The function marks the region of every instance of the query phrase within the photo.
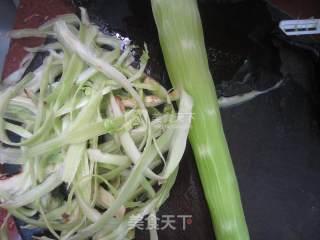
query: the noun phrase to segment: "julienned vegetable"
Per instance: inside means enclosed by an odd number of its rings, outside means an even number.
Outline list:
[[[49,229],[54,239],[68,240],[83,239],[105,240],[110,239],[134,239],[134,227],[145,216],[155,217],[157,211],[168,197],[176,177],[179,163],[185,149],[188,132],[191,123],[192,99],[181,88],[179,93],[169,93],[158,83],[143,73],[148,59],[148,53],[145,49],[138,63],[134,54],[135,46],[127,44],[117,37],[103,34],[89,20],[86,11],[82,9],[82,20],[72,14],[60,16],[36,29],[19,30],[9,33],[13,38],[53,36],[59,41],[42,46],[27,49],[30,53],[23,61],[19,69],[3,81],[0,94],[0,142],[0,163],[21,165],[21,173],[12,176],[2,175],[0,181],[0,207],[8,209],[9,213],[27,223],[26,228],[40,227]],[[22,76],[35,53],[44,51],[48,53],[42,64],[35,71]],[[176,113],[171,100],[177,99],[180,94],[179,109]],[[157,239],[156,231],[151,227],[150,239]],[[1,238],[5,239],[6,231],[1,228]],[[152,224],[152,218],[148,218],[148,224]],[[140,68],[132,67],[134,63]]]
[[[170,79],[175,88],[185,89],[192,97],[194,101],[193,116],[192,125],[190,130],[189,137],[193,150],[207,201],[211,214],[214,228],[217,239],[222,240],[244,240],[249,239],[248,231],[243,211],[237,182],[229,151],[224,134],[220,116],[218,103],[212,78],[209,71],[207,57],[205,47],[202,27],[197,5],[196,0],[151,0],[153,12],[158,30],[161,45],[166,65]]]

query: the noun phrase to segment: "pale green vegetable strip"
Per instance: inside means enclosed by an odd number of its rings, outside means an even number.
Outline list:
[[[17,83],[22,77],[24,73],[27,68],[27,64],[26,66],[23,66],[18,69],[14,71],[10,74],[4,79],[2,80],[1,84],[2,84],[5,86],[1,86],[0,89],[1,91],[9,86],[10,86]]]
[[[85,201],[81,195],[81,193],[76,190],[75,195],[76,195],[76,199],[81,209],[81,210],[88,219],[93,222],[97,222],[100,219],[101,215],[98,210],[95,209],[90,207],[86,201]]]
[[[19,149],[11,148],[7,148],[0,146],[0,164],[8,163],[9,164],[20,164],[24,161],[21,159],[22,153],[23,152]]]
[[[21,207],[19,210],[22,214],[28,217],[31,217],[35,215],[35,213],[36,215],[38,211],[34,209],[24,208],[26,207]]]
[[[249,240],[249,235],[243,211],[236,177],[225,137],[221,120],[217,98],[212,78],[209,70],[200,16],[196,0],[151,0],[152,8],[158,31],[161,46],[170,79],[174,87],[185,89],[188,94],[193,98],[194,106],[193,112],[194,116],[189,136],[190,141],[195,155],[200,177],[210,211],[216,236],[218,240]]]
[[[59,237],[59,236],[56,231],[52,228],[51,224],[48,220],[45,214],[42,206],[41,205],[40,203],[39,206],[40,204],[39,211],[41,214],[42,219],[43,219],[46,224],[46,226],[53,236],[58,239]]]
[[[114,196],[102,187],[99,187],[98,194],[97,204],[98,204],[107,209],[108,208],[110,207],[115,200]],[[121,206],[117,214],[116,215],[117,218],[123,218],[124,214],[125,214],[126,210],[124,206]]]
[[[109,45],[114,48],[116,49],[120,49],[121,45],[121,40],[118,39],[110,36],[105,35],[101,33],[98,33],[98,37],[96,38],[96,42],[99,44]]]
[[[45,38],[46,37],[49,35],[56,35],[52,32],[47,32],[36,29],[23,29],[19,30],[13,30],[8,33],[8,37],[16,39],[22,38],[35,37]]]
[[[71,145],[68,150],[64,165],[63,180],[69,184],[73,181],[73,179],[75,176],[80,162],[83,156],[83,153],[86,147],[86,143],[85,142],[74,145]],[[72,124],[69,129],[69,131],[71,131],[80,128],[85,124],[87,124],[95,118],[95,114],[93,113],[97,112],[99,104],[101,100],[101,96],[102,95],[98,94],[97,95],[93,95],[88,104],[82,110]]]
[[[88,68],[79,75],[77,80],[76,81],[77,84],[79,84],[83,83],[92,77],[97,73],[99,72],[96,69],[92,68]]]
[[[34,226],[41,227],[46,227],[46,225],[41,219],[41,221],[30,218],[27,217],[22,214],[16,210],[10,209],[7,210],[14,216],[24,221],[25,222],[30,224]],[[75,224],[78,224],[76,223],[71,223],[67,224],[53,224],[54,229],[62,231],[61,230],[69,229],[70,227],[74,227]]]
[[[60,15],[50,20],[43,24],[39,27],[39,30],[43,30],[41,31],[47,30],[51,28],[53,28],[54,24],[59,21],[63,21],[69,24],[81,25],[80,24],[80,19],[74,14],[63,14],[65,15]]]
[[[29,53],[20,64],[20,69],[12,74],[0,87],[0,142],[0,163],[13,164],[21,164],[21,173],[0,179],[0,207],[6,208],[8,212],[26,223],[24,228],[29,229],[40,227],[47,228],[56,239],[64,240],[81,239],[111,239],[116,240],[134,239],[134,226],[128,227],[129,217],[134,213],[155,216],[159,208],[167,198],[177,175],[178,167],[185,145],[188,128],[190,124],[190,115],[182,120],[185,127],[178,131],[177,124],[182,118],[175,115],[175,108],[166,89],[144,73],[149,57],[146,44],[142,49],[142,54],[137,60],[137,46],[133,45],[130,40],[119,35],[114,36],[102,34],[97,26],[91,24],[85,9],[81,7],[81,22],[75,14],[58,16],[36,29],[23,29],[10,33],[15,37],[57,37],[57,42],[26,49]],[[39,67],[20,80],[37,52],[46,52],[43,62]],[[192,102],[181,98],[179,114],[191,112]],[[152,108],[149,102],[156,97],[158,104],[163,104],[163,108]],[[158,239],[154,229],[151,233],[151,240]],[[32,236],[36,239],[51,239],[46,236],[38,237]],[[134,67],[135,61],[139,61],[138,67]],[[124,106],[125,100],[129,106]]]
[[[119,132],[118,136],[126,154],[128,155],[134,164],[137,164],[138,162],[141,158],[141,153],[136,146],[134,142],[129,133],[125,131],[126,132]],[[114,117],[121,117],[122,115],[120,108],[117,103],[114,97],[112,96],[111,95],[110,102],[110,106],[114,115]],[[145,173],[146,177],[148,177],[152,179],[162,180],[162,177],[159,176],[154,173],[149,169],[147,169]]]
[[[16,207],[15,208],[23,206],[31,203],[42,196],[50,192],[62,183],[61,177],[61,173],[59,171],[55,173],[54,173],[50,176],[42,183],[29,191],[19,196],[14,199],[11,199],[0,204],[1,207],[10,208]]]
[[[55,138],[51,139],[47,141],[34,146],[30,148],[26,151],[26,155],[30,157],[38,156],[43,154],[49,152],[53,151],[68,144],[72,144],[79,143],[86,141],[93,137],[102,135],[108,133],[108,129],[106,129],[104,125],[104,121],[94,123],[84,126],[80,129],[76,129],[73,131],[65,133],[63,133],[59,136]]]
[[[89,157],[90,160],[96,162],[109,164],[114,165],[121,166],[130,162],[130,159],[125,155],[119,155],[115,154],[103,153],[98,149],[88,149],[88,153]]]
[[[182,90],[180,101],[176,127],[171,144],[170,145],[168,156],[168,160],[167,165],[163,174],[163,178],[168,178],[178,166],[183,154],[186,147],[187,139],[192,118],[192,100],[190,96]]]
[[[29,52],[34,53],[43,51],[56,50],[60,50],[62,49],[62,45],[60,43],[56,42],[54,43],[50,43],[48,44],[35,47],[25,47],[24,49]]]
[[[17,145],[14,143],[10,141],[5,131],[5,126],[4,115],[11,98],[19,94],[19,93],[23,88],[27,82],[31,80],[32,76],[32,74],[28,74],[16,85],[13,87],[8,88],[5,92],[0,95],[1,100],[0,103],[0,140],[5,143],[11,145]]]
[[[48,131],[49,132],[52,126],[53,119],[53,115],[52,112],[49,112],[47,116],[45,118],[40,128],[37,129],[31,137],[23,141],[18,144],[14,144],[18,146],[21,145],[25,145],[29,144],[34,143],[40,140],[44,134],[45,135]]]
[[[76,226],[72,229],[65,235],[60,238],[60,240],[68,240],[79,228],[80,230],[80,228],[85,222],[85,218],[83,218],[83,220]]]
[[[28,98],[20,96],[18,96],[16,97],[11,99],[9,106],[12,105],[14,105],[22,107],[30,111],[31,113],[36,114],[37,114],[37,106]]]
[[[150,240],[158,240],[158,237],[156,228],[158,223],[157,222],[156,213],[153,211],[152,211],[149,216],[148,219],[148,226],[150,234]]]
[[[131,212],[130,214],[120,226],[111,234],[102,238],[99,238],[102,240],[121,239],[127,234],[130,229],[130,224],[131,224],[132,220],[136,219],[138,221],[146,215],[153,212],[154,210],[158,210],[157,208],[161,205],[162,205],[164,201],[168,198],[170,189],[171,189],[176,178],[177,174],[177,168],[165,184],[161,187],[160,191],[157,194],[153,199],[146,203],[141,207]],[[140,216],[140,218],[137,218],[131,219],[129,225],[129,219],[131,215]]]
[[[6,122],[5,125],[5,129],[14,133],[24,138],[29,138],[33,135],[29,131],[18,125],[13,124],[8,122]]]
[[[93,53],[85,46],[71,33],[66,24],[62,22],[59,22],[54,25],[58,35],[58,39],[69,49],[72,50],[78,54],[81,58],[89,64],[93,66],[98,70],[107,76],[119,82],[123,87],[125,89],[130,93],[137,102],[142,111],[146,121],[149,122],[149,118],[147,114],[147,111],[142,101],[137,93],[130,84],[128,80],[115,68],[101,59],[93,55]]]
[[[89,123],[96,118],[96,112],[97,114],[99,104],[102,98],[101,94],[97,93],[98,94],[93,94],[87,105],[83,108],[79,114],[70,127],[70,131],[72,131],[78,129],[79,127]]]
[[[115,65],[118,66],[120,66],[128,56],[130,52],[132,49],[131,47],[127,47],[123,52],[119,58],[118,59]]]
[[[77,172],[75,181],[73,184],[73,188],[79,192],[80,192],[84,200],[88,203],[92,200],[92,196],[91,196],[93,188],[92,182],[92,174],[93,176],[92,169],[93,169],[88,159],[88,155],[85,153],[83,158],[82,158]],[[86,179],[86,181],[82,180]],[[80,188],[79,186],[80,183]]]
[[[130,197],[133,193],[134,189],[136,189],[140,182],[144,172],[147,167],[152,161],[153,159],[150,154],[155,151],[155,147],[151,144],[150,146],[140,160],[135,166],[130,174],[130,175],[122,187],[115,201],[105,213],[101,217],[97,222],[81,230],[74,236],[69,240],[84,239],[92,235],[98,231],[113,215],[115,215],[118,210]],[[159,138],[158,142],[166,141],[168,137],[171,138],[172,136],[172,131],[167,131]]]
[[[71,90],[73,82],[74,82],[77,77],[77,75],[81,72],[83,65],[83,63],[74,53],[68,63],[67,69],[63,72],[63,74],[59,88],[61,89],[57,98],[56,102],[57,108],[61,106],[68,96],[70,90]]]
[[[69,185],[72,183],[78,169],[80,162],[83,157],[84,152],[86,148],[86,143],[80,143],[78,144],[70,145],[67,151],[67,153],[65,157],[64,164],[62,179],[65,182]]]
[[[1,196],[0,194],[1,199],[4,195],[6,196],[5,199],[9,196],[9,200],[13,197],[11,196],[15,196],[26,191],[31,185],[31,180],[27,174],[23,172],[18,174],[17,174],[6,179],[1,180],[0,183],[0,190]]]

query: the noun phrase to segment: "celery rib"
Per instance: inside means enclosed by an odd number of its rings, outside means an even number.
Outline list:
[[[183,88],[192,96],[194,103],[192,126],[189,135],[189,139],[191,143],[205,195],[210,211],[216,236],[218,240],[247,240],[250,238],[245,220],[238,187],[237,181],[227,143],[225,138],[219,110],[218,102],[212,78],[209,70],[200,16],[196,0],[151,0],[152,4],[152,8],[158,31],[161,46],[170,79],[174,87],[178,89]]]

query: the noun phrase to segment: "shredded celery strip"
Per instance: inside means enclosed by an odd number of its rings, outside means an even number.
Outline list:
[[[192,99],[182,90],[177,112],[169,92],[144,72],[149,58],[146,45],[142,47],[139,67],[132,66],[137,46],[123,42],[120,38],[100,32],[97,26],[91,23],[85,9],[81,8],[81,19],[72,14],[58,16],[37,28],[16,30],[9,33],[12,38],[33,37],[45,37],[49,35],[58,41],[26,49],[29,53],[22,62],[19,69],[8,77],[0,87],[0,142],[0,164],[15,164],[21,166],[21,173],[0,179],[0,207],[8,209],[9,213],[25,222],[27,228],[43,227],[49,230],[55,239],[63,240],[82,239],[133,239],[135,222],[133,226],[129,226],[130,218],[135,214],[154,217],[158,210],[168,197],[176,177],[179,164],[186,146],[187,137],[191,121]],[[48,52],[42,64],[32,72],[25,75],[26,68],[37,52]],[[157,232],[153,229],[150,233],[152,240],[157,239]],[[144,99],[158,99],[156,104],[150,104]],[[5,231],[1,231],[1,238],[5,239]],[[14,140],[10,137],[14,134],[18,136]],[[110,50],[105,49],[103,45],[108,45]],[[46,236],[37,239],[51,239]],[[160,168],[159,172],[155,173],[155,168]]]

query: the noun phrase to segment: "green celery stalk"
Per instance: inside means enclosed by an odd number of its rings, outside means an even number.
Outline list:
[[[205,46],[201,21],[196,0],[151,0],[153,13],[157,25],[160,42],[166,65],[170,79],[174,87],[178,89],[185,89],[192,97],[194,102],[192,126],[189,135],[189,139],[192,146],[201,180],[204,191],[210,211],[216,236],[218,240],[245,240],[250,239],[244,215],[236,177],[225,137],[221,120],[217,98],[213,81],[209,69]]]

